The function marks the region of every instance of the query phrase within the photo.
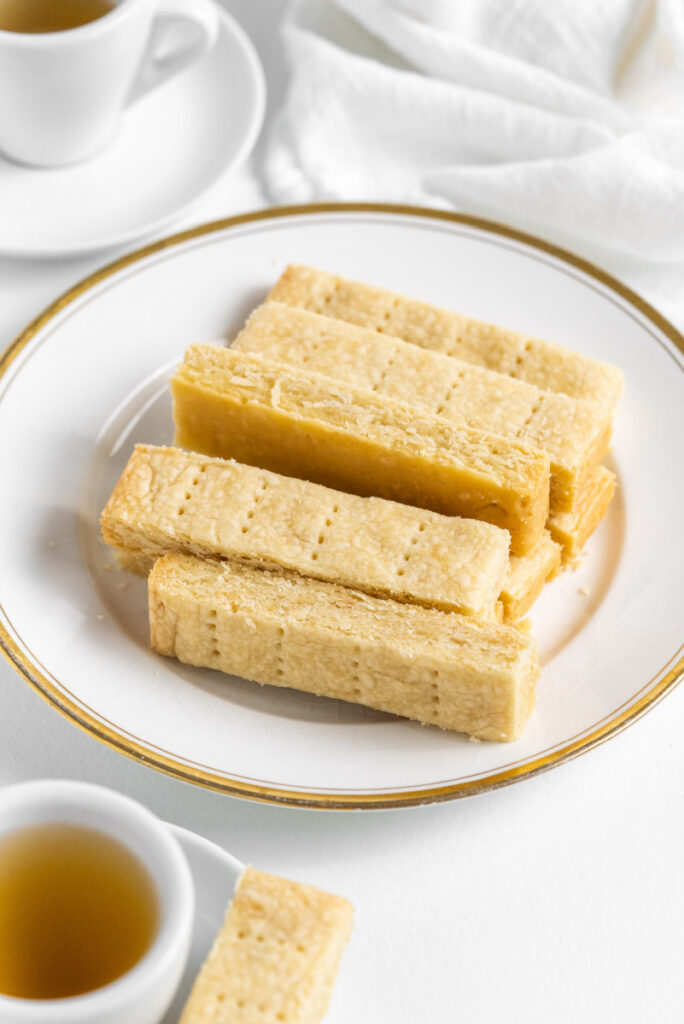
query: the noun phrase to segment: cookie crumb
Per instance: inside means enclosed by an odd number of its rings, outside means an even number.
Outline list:
[[[579,588],[578,593],[581,595],[586,597],[589,596],[590,592],[589,588],[585,586],[583,586]]]

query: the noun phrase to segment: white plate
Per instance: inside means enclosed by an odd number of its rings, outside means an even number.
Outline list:
[[[168,828],[178,841],[189,863],[194,883],[196,905],[194,926],[188,963],[175,998],[161,1024],[177,1024],[183,1007],[189,995],[195,979],[223,922],[225,914],[244,866],[220,847],[204,838],[183,828],[169,824]]]
[[[264,77],[255,49],[242,29],[225,11],[219,10],[221,29],[213,51],[195,65],[138,102],[125,114],[119,134],[109,148],[94,160],[60,170],[30,169],[0,158],[0,252],[13,255],[50,257],[77,254],[118,246],[158,231],[183,213],[211,187],[221,175],[241,165],[252,149],[262,124],[265,101]]]
[[[106,742],[167,772],[239,795],[317,806],[386,806],[449,798],[513,781],[572,756],[615,732],[660,697],[683,670],[681,609],[684,605],[684,484],[680,449],[684,431],[684,341],[667,323],[623,287],[575,258],[494,224],[442,213],[388,207],[340,206],[267,211],[196,230],[127,257],[75,287],[20,336],[0,364],[0,475],[6,487],[0,507],[0,626],[6,651],[27,680],[62,711]],[[98,534],[97,517],[135,442],[171,443],[173,435],[167,379],[187,343],[231,335],[290,260],[309,263],[367,280],[561,342],[622,366],[628,387],[617,420],[612,465],[619,477],[619,492],[578,573],[567,573],[547,588],[533,612],[543,663],[537,709],[522,740],[513,744],[481,743],[347,704],[251,683],[157,657],[147,647],[145,583],[116,570]]]

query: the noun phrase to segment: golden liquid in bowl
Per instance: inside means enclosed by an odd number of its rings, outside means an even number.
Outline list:
[[[82,26],[99,18],[113,10],[116,5],[116,0],[0,0],[0,30],[21,33],[44,33],[62,31]]]
[[[78,995],[105,986],[132,968],[150,948],[158,929],[159,909],[156,886],[148,870],[124,844],[99,831],[74,825],[50,824],[16,830],[0,837],[0,994],[31,999],[53,999]]]

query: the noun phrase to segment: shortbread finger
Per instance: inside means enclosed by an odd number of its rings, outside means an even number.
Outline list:
[[[509,533],[477,520],[447,517],[384,499],[359,497],[250,466],[172,448],[137,445],[101,516],[104,541],[124,551],[124,560],[132,565],[130,551],[147,556],[140,566],[148,571],[154,558],[174,549],[202,556],[231,558],[258,567],[281,568],[400,600],[491,619],[508,564]]]
[[[352,281],[306,266],[289,266],[270,293],[269,299],[304,308],[378,331],[495,371],[513,376],[542,388],[598,403],[605,414],[612,416],[623,388],[623,375],[616,366],[572,351],[558,344],[487,323],[376,287]]]
[[[592,470],[608,450],[612,428],[611,416],[600,412],[595,404],[538,388],[522,381],[339,320],[272,302],[257,308],[233,344],[233,348],[311,371],[429,410],[455,423],[529,443],[549,454],[551,471],[550,513],[572,510]]]
[[[576,507],[571,513],[557,514],[550,517],[548,527],[552,537],[563,549],[563,564],[572,566],[576,565],[586,542],[602,520],[614,495],[616,484],[616,475],[602,466],[598,466],[591,475],[583,493],[580,497]]]
[[[117,560],[120,568],[140,576],[147,576],[151,570],[159,555],[151,555],[146,552],[139,549],[131,549],[114,545],[114,548]]]
[[[242,875],[220,931],[191,991],[179,1024],[319,1024],[328,1008],[342,953],[351,932],[353,908],[346,900],[310,886],[294,882],[247,867]]]
[[[512,552],[522,554],[533,549],[541,536],[548,512],[549,462],[546,455],[524,443],[453,425],[444,419],[371,392],[333,381],[329,378],[214,345],[194,345],[187,350],[185,360],[171,382],[178,444],[207,454],[229,458],[362,495],[379,496],[445,514],[479,519],[510,531]]]
[[[148,579],[151,643],[156,651],[194,665],[212,668],[260,682],[353,702],[484,739],[504,741],[518,739],[532,710],[539,668],[536,647],[530,636],[512,627],[374,597],[347,588],[298,576],[172,553],[157,561]]]
[[[561,560],[561,549],[546,530],[540,543],[531,554],[524,556],[512,556],[504,580],[500,597],[502,616],[504,623],[514,623],[523,617],[530,609],[542,592],[545,583],[559,571]]]

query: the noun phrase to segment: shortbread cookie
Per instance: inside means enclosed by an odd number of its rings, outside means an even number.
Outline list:
[[[512,556],[504,581],[500,597],[502,618],[505,623],[514,623],[526,614],[540,595],[546,581],[553,577],[559,570],[561,562],[561,548],[551,537],[546,530],[536,550],[527,556]]]
[[[479,519],[510,531],[512,552],[520,555],[535,549],[548,514],[549,462],[547,455],[526,444],[456,425],[414,407],[315,374],[214,345],[194,345],[187,350],[185,360],[171,381],[178,444],[207,454],[228,458],[365,496],[379,496],[445,514]]]
[[[319,1024],[327,1010],[343,950],[351,933],[353,908],[345,899],[306,885],[290,881],[247,867],[241,877],[221,929],[195,982],[180,1019],[180,1024]]]
[[[548,453],[551,469],[550,513],[572,510],[589,475],[608,450],[612,428],[611,416],[598,410],[595,404],[538,388],[523,381],[332,318],[271,301],[256,309],[235,341],[233,348],[311,371],[411,404],[420,406],[455,423],[523,441]]]
[[[147,554],[147,553],[138,549],[129,549],[115,546],[115,552],[119,567],[140,576],[147,576],[151,570],[155,562],[159,556]]]
[[[378,331],[495,371],[513,376],[542,388],[598,403],[606,414],[612,415],[623,388],[623,375],[617,367],[574,352],[560,345],[452,312],[369,285],[350,281],[328,273],[304,266],[289,266],[269,294],[269,299],[304,308]]]
[[[614,473],[602,466],[598,466],[591,475],[573,513],[556,514],[550,517],[548,527],[552,537],[563,549],[563,564],[572,566],[576,564],[588,539],[599,524],[606,512],[615,492],[616,478]]]
[[[155,651],[193,665],[209,667],[259,682],[349,701],[485,739],[504,741],[518,739],[532,710],[540,664],[533,638],[516,628],[375,597],[343,587],[294,575],[172,553],[157,561],[148,579],[151,643]]]
[[[280,568],[353,587],[369,593],[490,619],[495,617],[495,605],[508,565],[509,534],[478,520],[448,517],[378,498],[364,498],[252,467],[177,449],[137,445],[101,516],[104,541],[123,551],[126,564],[149,571],[155,558],[174,549],[197,555],[232,559],[263,568]]]

